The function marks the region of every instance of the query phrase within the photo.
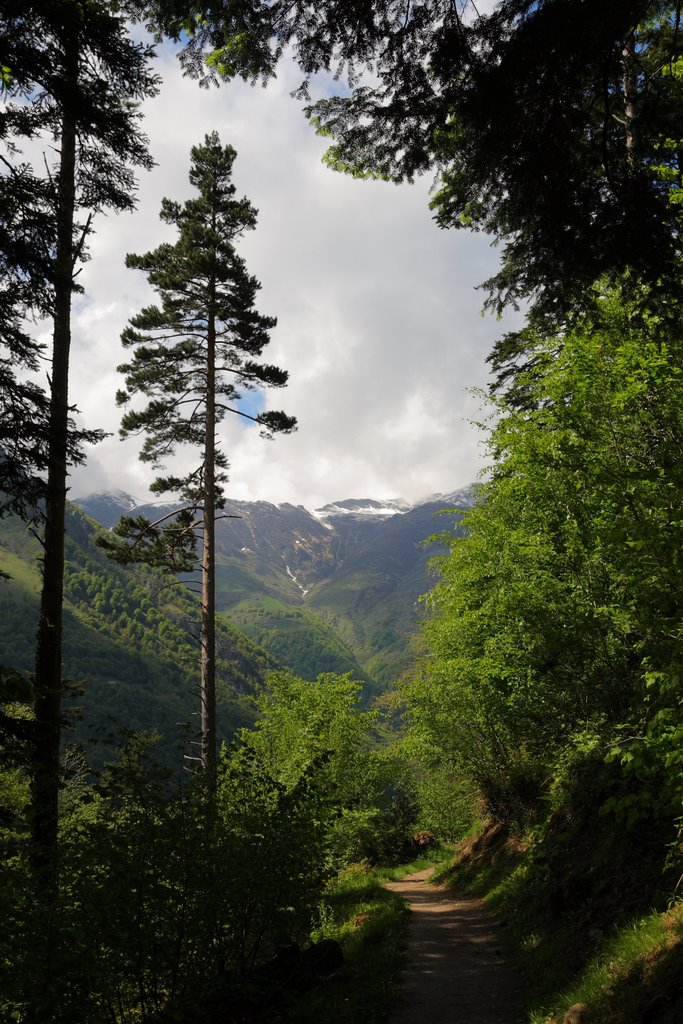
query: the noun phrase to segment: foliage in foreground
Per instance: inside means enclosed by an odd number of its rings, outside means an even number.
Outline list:
[[[356,1024],[361,1020],[369,1024],[386,1020],[386,1013],[394,998],[400,967],[408,910],[404,901],[381,885],[377,874],[365,864],[354,864],[343,870],[330,882],[324,897],[322,921],[314,933],[315,939],[333,939],[342,945],[346,962],[344,970],[324,986],[303,996],[292,1010],[291,1019],[298,1024],[318,1024],[322,1019],[328,1024]]]
[[[460,845],[453,865],[441,874],[444,880],[487,898],[505,922],[525,981],[529,1018],[531,1024],[557,1024],[572,1005],[585,1004],[584,1016],[594,1024],[639,1024],[646,1020],[674,1024],[681,1018],[680,974],[683,967],[683,918],[681,902],[669,898],[676,879],[670,868],[662,875],[659,853],[662,837],[644,834],[641,827],[623,830],[608,821],[560,820],[553,816],[546,823],[519,833],[488,823]]]
[[[586,1002],[593,1021],[614,1024],[680,1019],[680,992],[674,979],[682,961],[680,910],[675,904],[682,870],[683,719],[682,540],[683,346],[680,310],[672,304],[654,317],[624,300],[619,291],[603,288],[580,328],[550,337],[526,330],[528,364],[515,374],[513,391],[494,403],[490,448],[493,471],[477,505],[463,517],[464,536],[446,538],[451,552],[440,560],[441,580],[429,598],[433,615],[426,629],[431,654],[420,679],[405,689],[415,742],[431,753],[432,761],[468,781],[480,793],[493,825],[464,849],[455,877],[489,896],[510,922],[529,982],[533,1021],[561,1020],[570,1004]]]
[[[59,833],[60,869],[56,902],[48,908],[34,902],[29,866],[26,765],[28,750],[23,728],[26,693],[21,678],[10,672],[2,677],[2,762],[0,825],[2,913],[6,925],[0,938],[0,1018],[23,1022],[33,1018],[52,1024],[132,1024],[139,1021],[210,1021],[221,1006],[222,1020],[259,1019],[273,999],[288,999],[269,978],[267,964],[283,948],[326,935],[335,914],[321,911],[329,897],[327,883],[357,852],[397,857],[406,844],[413,817],[391,814],[395,792],[386,763],[369,748],[375,715],[356,706],[360,685],[345,677],[326,676],[314,684],[281,675],[261,701],[259,730],[242,734],[240,745],[223,751],[215,799],[198,778],[183,785],[155,760],[150,741],[133,735],[94,782],[83,756],[75,750],[65,752]],[[380,918],[372,926],[379,942],[386,900],[375,892]]]
[[[258,702],[259,716],[254,729],[242,732],[242,740],[287,788],[295,786],[306,771],[317,764],[324,790],[336,811],[329,823],[330,854],[339,865],[366,858],[376,861],[403,859],[416,818],[416,808],[410,796],[406,767],[372,741],[381,717],[379,711],[361,707],[362,684],[347,676],[324,673],[314,683],[282,673],[271,677],[269,689]]]
[[[624,822],[669,821],[670,835],[683,807],[683,635],[679,611],[683,598],[682,532],[683,474],[680,452],[683,441],[683,335],[676,315],[661,319],[637,313],[613,293],[600,297],[582,331],[555,338],[533,337],[534,366],[518,375],[515,403],[499,400],[490,445],[495,468],[478,505],[464,516],[465,536],[447,538],[451,553],[438,561],[442,579],[428,599],[434,615],[426,631],[432,654],[424,678],[406,691],[416,736],[477,786],[495,817],[533,816],[565,803],[574,780],[590,775],[595,786],[589,806],[609,810]]]
[[[287,792],[248,751],[236,751],[223,759],[215,804],[197,782],[168,794],[169,780],[137,739],[131,741],[94,787],[75,777],[65,797],[60,830],[60,885],[51,923],[33,913],[20,821],[3,835],[6,856],[2,886],[7,893],[11,940],[6,930],[0,961],[6,1013],[24,1021],[30,1001],[56,1021],[133,1022],[172,1008],[182,1021],[193,1006],[208,1009],[213,998],[227,999],[279,945],[308,935],[329,869],[323,820],[326,798],[312,772]]]
[[[346,966],[323,986],[304,995],[291,1010],[291,1020],[299,1024],[359,1024],[377,1024],[385,1020],[395,1002],[409,916],[408,904],[400,897],[383,886],[383,880],[400,878],[426,867],[439,865],[452,854],[452,847],[437,846],[408,863],[371,867],[366,861],[346,866],[329,882],[324,895],[320,922],[312,935],[316,940],[332,939],[340,943],[344,952]]]

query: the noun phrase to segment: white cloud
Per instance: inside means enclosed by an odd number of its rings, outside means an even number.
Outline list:
[[[250,270],[263,284],[258,308],[279,318],[267,358],[290,370],[290,385],[269,398],[270,405],[298,416],[299,432],[267,443],[232,417],[223,430],[231,466],[229,492],[237,498],[262,498],[311,506],[347,496],[420,496],[471,482],[479,468],[478,434],[467,422],[478,413],[468,388],[486,383],[485,357],[505,325],[479,315],[483,297],[474,287],[496,270],[497,258],[482,236],[437,230],[428,208],[428,182],[400,188],[386,183],[356,181],[330,172],[320,161],[326,144],[314,134],[290,92],[298,84],[299,72],[286,63],[279,78],[265,90],[237,83],[207,92],[181,76],[173,54],[165,48],[158,63],[165,82],[160,96],[145,105],[145,125],[158,166],[139,183],[139,210],[133,215],[99,217],[82,280],[87,294],[75,304],[71,394],[87,424],[116,432],[120,416],[113,399],[121,380],[115,367],[126,358],[118,338],[129,316],[151,299],[143,274],[123,267],[126,251],[145,252],[173,234],[157,217],[162,196],[183,200],[193,193],[187,179],[190,147],[212,129],[238,150],[234,176],[238,188],[259,208],[259,225],[240,245]],[[74,470],[72,495],[104,488],[124,488],[143,498],[153,471],[137,461],[138,442],[111,438],[93,450],[87,469]]]

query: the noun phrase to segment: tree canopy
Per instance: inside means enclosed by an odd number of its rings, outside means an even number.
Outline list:
[[[570,0],[501,0],[485,15],[469,2],[366,0],[345,4],[330,1],[187,7],[183,2],[156,3],[154,24],[184,44],[183,57],[187,70],[201,77],[267,79],[275,74],[279,57],[289,45],[306,78],[300,94],[307,96],[308,82],[318,71],[333,71],[350,85],[307,107],[319,131],[332,141],[326,158],[331,167],[357,175],[409,181],[422,172],[437,172],[438,186],[433,202],[437,222],[444,227],[468,227],[489,232],[503,245],[501,270],[487,284],[493,306],[530,299],[541,315],[565,316],[597,278],[630,269],[650,282],[678,290],[682,39],[679,4],[662,0],[593,0],[578,5]]]
[[[0,216],[0,263],[9,271],[0,300],[0,309],[8,316],[0,338],[6,347],[0,370],[8,411],[0,435],[4,451],[0,472],[0,486],[7,488],[9,508],[29,517],[35,515],[37,496],[45,499],[40,513],[44,521],[41,602],[36,646],[34,743],[32,760],[34,867],[41,882],[38,892],[46,906],[56,898],[56,886],[61,718],[65,505],[69,465],[79,459],[79,442],[102,436],[97,432],[74,432],[69,394],[72,301],[81,264],[87,257],[87,241],[94,214],[105,209],[128,210],[134,206],[134,166],[151,167],[145,136],[139,131],[137,101],[156,92],[157,79],[149,69],[150,50],[130,38],[121,8],[102,0],[54,3],[1,4],[0,11],[0,59],[5,103],[0,121],[4,197],[9,200]],[[48,394],[23,380],[23,371],[35,369],[43,351],[25,330],[24,320],[47,319],[52,327]],[[45,158],[45,171],[39,173],[20,157],[21,143],[41,137],[56,150],[56,159]],[[41,470],[47,480],[25,484]],[[49,949],[51,928],[43,937]]]
[[[679,772],[672,757],[680,739],[680,667],[683,650],[678,610],[680,603],[681,404],[681,337],[653,318],[644,322],[618,292],[597,298],[592,314],[574,331],[557,339],[536,335],[537,368],[526,372],[534,407],[520,410],[502,398],[495,403],[498,420],[491,434],[492,479],[482,487],[479,503],[463,517],[464,535],[450,538],[451,553],[438,561],[442,579],[428,598],[433,613],[426,632],[433,656],[427,680],[407,693],[419,729],[478,784],[497,813],[509,813],[515,802],[536,800],[568,750],[594,749],[623,766],[627,781],[613,777],[608,796],[641,813],[675,814],[680,801]]]
[[[134,102],[155,92],[157,80],[147,67],[151,51],[131,40],[123,30],[121,17],[108,4],[44,3],[4,3],[0,4],[0,60],[4,70],[0,90],[5,101],[0,122],[0,166],[0,268],[3,272],[0,299],[0,379],[3,401],[0,442],[4,456],[0,469],[0,486],[4,493],[0,507],[30,517],[39,514],[38,499],[46,494],[38,474],[49,469],[49,400],[40,386],[26,379],[26,374],[35,372],[46,355],[27,325],[33,320],[57,318],[57,311],[80,287],[77,282],[78,267],[87,257],[87,239],[95,213],[105,208],[127,210],[134,206],[134,166],[152,166],[144,136],[140,133]],[[22,145],[39,137],[57,144],[58,157],[37,168],[22,156]],[[81,446],[102,436],[98,431],[78,429],[68,416],[67,458],[70,465],[83,461]],[[72,126],[67,133],[73,153],[73,172],[67,169],[63,130],[66,122]],[[67,224],[67,205],[80,212],[83,219]],[[59,271],[60,257],[68,248],[70,254]],[[74,188],[65,191],[72,172]]]

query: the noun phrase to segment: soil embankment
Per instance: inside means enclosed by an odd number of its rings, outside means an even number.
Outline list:
[[[429,868],[396,882],[387,883],[387,887],[407,900],[412,911],[406,959],[401,981],[400,1001],[390,1024],[523,1024],[525,1018],[521,1004],[520,983],[502,942],[499,922],[482,901],[476,898],[454,899],[445,887],[427,881],[433,869]]]

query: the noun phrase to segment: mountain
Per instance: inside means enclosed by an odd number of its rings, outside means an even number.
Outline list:
[[[469,487],[412,504],[400,500],[380,501],[370,498],[342,499],[310,512],[301,505],[229,501],[217,526],[217,607],[221,613],[293,671],[310,679],[323,671],[355,671],[373,690],[384,688],[409,665],[420,611],[417,599],[434,583],[428,572],[428,559],[443,549],[436,543],[426,543],[433,534],[457,525],[458,515],[437,516],[444,509],[467,509],[474,500],[475,488]],[[107,529],[133,510],[156,520],[178,506],[137,503],[130,495],[121,492],[89,495],[76,503]]]
[[[374,528],[367,530],[367,520],[360,521],[363,532],[359,534],[350,531],[346,554],[334,573],[312,588],[308,600],[310,607],[331,623],[354,652],[361,665],[379,685],[385,686],[408,666],[413,652],[416,632],[422,609],[418,599],[436,582],[428,567],[429,559],[444,551],[443,545],[429,539],[440,532],[457,527],[457,515],[439,515],[445,509],[465,509],[473,503],[474,491],[469,488],[447,495],[440,495],[398,513],[374,520]],[[331,524],[349,529],[350,519],[334,516]]]
[[[100,528],[72,504],[67,509],[63,661],[65,677],[76,682],[78,691],[66,706],[73,723],[72,738],[78,741],[124,728],[158,730],[163,736],[161,747],[169,754],[198,736],[198,599],[182,585],[170,585],[167,577],[144,567],[120,567],[109,561],[93,541]],[[40,594],[39,543],[27,525],[14,518],[0,519],[0,570],[11,578],[0,580],[0,664],[23,671],[32,671]],[[253,722],[253,697],[269,672],[278,666],[276,660],[228,622],[220,622],[218,630],[217,716],[220,739],[229,739],[240,726]],[[121,505],[122,496],[111,496],[110,507]]]

